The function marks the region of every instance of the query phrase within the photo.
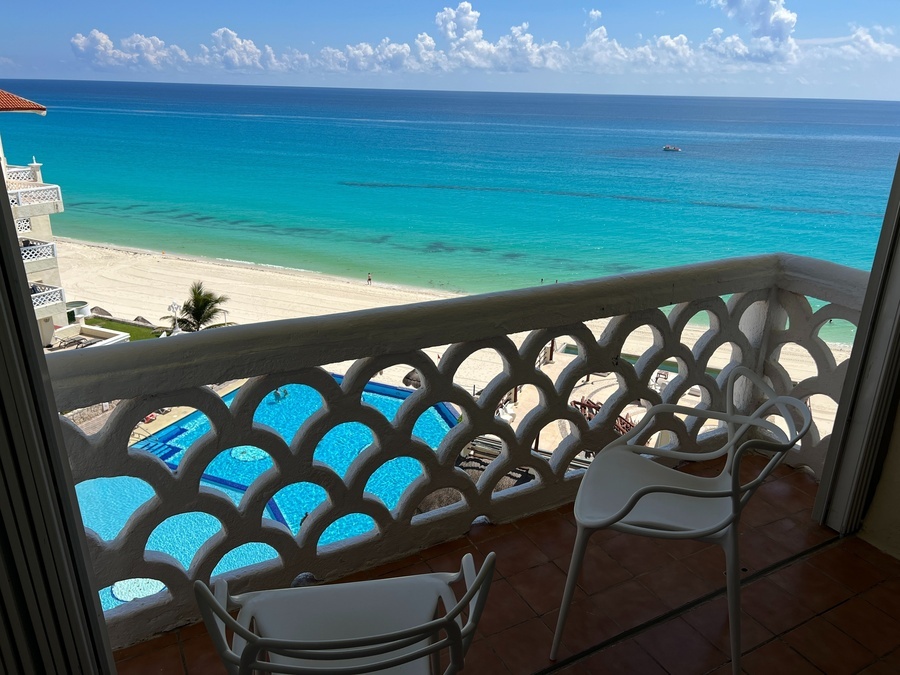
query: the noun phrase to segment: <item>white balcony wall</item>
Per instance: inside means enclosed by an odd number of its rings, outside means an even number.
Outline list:
[[[107,612],[113,646],[123,646],[196,618],[191,583],[209,577],[223,555],[247,542],[263,542],[277,551],[278,558],[227,573],[236,591],[286,584],[301,570],[323,579],[335,578],[463,535],[478,516],[505,523],[573,500],[582,473],[574,462],[584,450],[598,450],[615,437],[616,418],[631,404],[694,400],[696,405],[723,408],[723,381],[736,363],[764,373],[778,390],[805,399],[837,402],[846,369],[818,332],[832,320],[856,325],[868,273],[803,257],[769,255],[414,305],[234,327],[108,348],[51,354],[47,358],[60,411],[122,399],[99,432],[89,436],[64,417],[63,429],[74,482],[124,476],[142,479],[154,492],[110,542],[88,529],[91,558],[100,588],[131,578],[157,579],[166,590]],[[190,447],[175,472],[154,454],[130,448],[134,428],[145,415],[163,406],[188,406],[207,414],[213,430]],[[255,409],[269,392],[287,383],[309,385],[321,394],[324,406],[287,439],[252,421]],[[218,490],[197,486],[206,466],[228,448],[250,445],[269,455],[274,465],[254,481],[238,504]],[[217,518],[223,528],[199,549],[186,570],[172,556],[146,549],[150,534],[169,517],[199,511]],[[330,430],[351,420],[370,427],[375,441],[353,461],[344,478],[313,458],[319,440]],[[418,369],[422,382],[391,422],[360,401],[361,389],[383,371]],[[261,515],[273,494],[300,481],[319,485],[329,497],[303,520],[298,532]],[[416,458],[423,471],[392,511],[365,489],[369,475],[400,454]],[[460,413],[460,421],[434,451],[412,435],[412,426],[425,409],[449,401]],[[589,424],[570,403],[580,382],[593,373],[606,373],[613,384],[600,412]],[[814,405],[815,426],[789,458],[793,464],[821,468],[832,426]],[[470,443],[486,435],[499,441],[500,454],[477,480],[455,464]],[[367,535],[323,546],[318,541],[328,525],[355,512],[370,516],[378,527]],[[687,449],[699,447],[719,431],[689,427],[676,418],[648,430],[646,440],[665,428]],[[495,411],[507,393],[520,387],[537,395],[512,425]],[[497,365],[482,374],[487,385],[476,399],[465,373],[486,352]],[[545,362],[549,345],[575,344],[578,350],[552,378]],[[804,351],[814,374],[799,379],[779,361],[783,350]],[[248,378],[229,408],[207,384]],[[633,362],[623,356],[631,336],[640,330],[652,335],[652,344]],[[429,495],[449,489],[459,501],[424,513],[420,507]],[[709,325],[698,340],[687,339],[686,325],[698,315]],[[531,482],[499,490],[503,477],[512,472],[531,474]],[[664,362],[677,363],[677,372],[661,387],[653,378]],[[437,362],[424,350],[448,345]],[[546,446],[549,430],[561,438],[555,447]],[[334,370],[347,373],[340,385],[328,374]],[[814,312],[808,297],[826,303]]]
[[[55,214],[64,211],[61,190],[57,185],[39,183],[35,184],[22,181],[8,181],[7,186],[13,214],[16,220],[38,216]]]

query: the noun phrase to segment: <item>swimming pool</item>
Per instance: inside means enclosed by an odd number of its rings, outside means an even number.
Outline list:
[[[153,489],[142,480],[130,477],[90,479],[75,487],[85,526],[107,541],[116,537],[134,511],[154,495]],[[238,504],[253,481],[274,464],[267,452],[253,446],[239,446],[222,451],[206,468],[200,484],[220,491]],[[217,518],[204,513],[192,512],[175,516],[160,524],[149,537],[146,549],[169,553],[187,570],[201,545],[222,528]],[[259,403],[253,421],[272,427],[289,443],[305,420],[322,406],[322,398],[316,390],[304,385],[289,385],[281,388],[281,397],[271,392]],[[210,430],[211,426],[206,414],[195,412],[131,446],[159,456],[174,472],[191,445]],[[314,459],[329,466],[342,477],[356,456],[373,442],[372,432],[364,424],[352,422],[337,425],[323,437],[315,450]],[[266,516],[287,526],[294,535],[298,533],[304,518],[326,499],[325,489],[310,483],[294,483],[277,492],[265,507]],[[385,463],[370,476],[365,490],[378,497],[391,509],[396,506],[403,492],[421,472],[421,464],[409,457],[398,457]],[[436,448],[456,421],[456,412],[441,404],[426,411],[416,422],[412,433],[432,448]],[[131,579],[100,590],[100,598],[104,611],[132,599],[152,594],[164,588],[160,581],[149,579]],[[379,410],[387,420],[393,420],[410,390],[369,382],[363,394],[363,401]],[[248,543],[228,553],[213,570],[214,575],[276,557],[276,551],[266,544]],[[319,546],[369,532],[375,525],[370,516],[352,513],[331,524],[319,538]],[[230,406],[237,391],[222,398]]]

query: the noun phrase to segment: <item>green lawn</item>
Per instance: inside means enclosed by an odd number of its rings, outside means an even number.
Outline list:
[[[128,333],[132,342],[138,340],[156,338],[159,336],[153,333],[153,329],[148,327],[138,326],[113,320],[97,317],[89,317],[85,319],[85,323],[89,325]]]

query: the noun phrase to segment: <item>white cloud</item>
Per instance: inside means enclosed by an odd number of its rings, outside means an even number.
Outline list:
[[[223,27],[211,34],[212,40],[211,46],[201,45],[201,53],[196,62],[202,65],[218,65],[230,70],[263,70],[263,50],[257,47],[252,40],[240,38],[234,31]]]
[[[785,6],[784,0],[708,0],[711,5],[722,9],[729,18],[736,19],[749,27],[754,38],[769,38],[776,43],[786,42],[791,39],[797,20],[797,14],[788,10]]]
[[[185,51],[176,45],[166,46],[165,42],[155,36],[147,37],[136,33],[120,41],[120,47],[116,47],[110,37],[97,29],[93,29],[87,36],[78,33],[70,40],[76,54],[88,59],[92,64],[101,68],[118,67],[147,67],[158,70],[166,66],[177,66],[189,62],[190,58]]]
[[[436,12],[434,36],[422,30],[411,42],[400,42],[387,37],[375,42],[361,42],[341,47],[329,45],[308,53],[292,48],[279,52],[273,47],[240,36],[228,27],[219,28],[192,54],[175,45],[167,45],[160,37],[135,34],[116,43],[98,28],[70,39],[74,53],[92,67],[102,69],[122,68],[160,70],[167,68],[229,71],[243,73],[381,73],[432,74],[485,72],[545,72],[591,75],[636,73],[649,76],[711,78],[742,71],[801,78],[801,73],[789,69],[804,63],[830,64],[844,69],[857,62],[887,62],[900,57],[900,47],[892,43],[892,29],[880,26],[851,28],[851,34],[837,38],[798,41],[794,36],[798,15],[786,7],[786,0],[701,0],[718,9],[737,24],[732,35],[720,27],[695,42],[684,33],[637,38],[638,44],[628,45],[615,38],[601,22],[602,11],[590,8],[585,36],[579,45],[536,39],[525,21],[496,36],[487,36],[480,26],[481,13],[467,0]]]
[[[763,62],[793,62],[798,58],[799,52],[797,44],[793,36],[797,21],[797,14],[787,9],[784,0],[706,0],[711,6],[721,8],[728,17],[746,26],[750,31],[750,39],[747,43],[741,40],[742,48],[738,48],[739,58],[747,60]],[[725,51],[717,51],[713,46],[716,41],[714,37],[710,50],[721,55],[728,55],[730,47],[738,47],[736,40],[721,44]]]
[[[747,60],[750,55],[750,51],[748,47],[738,35],[732,35],[724,37],[724,30],[717,27],[701,46],[701,49],[715,56],[722,61],[734,61],[741,62]]]

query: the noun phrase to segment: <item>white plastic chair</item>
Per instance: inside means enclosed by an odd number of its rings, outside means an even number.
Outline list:
[[[583,477],[574,506],[577,534],[550,657],[556,659],[564,626],[590,535],[603,528],[666,539],[697,539],[722,545],[726,558],[726,582],[733,673],[740,673],[740,569],[738,539],[740,512],[756,489],[811,426],[809,408],[796,398],[778,395],[757,375],[741,365],[730,373],[727,385],[727,411],[722,412],[665,404],[653,406],[634,429],[612,442],[597,455]],[[674,415],[723,421],[727,429],[727,442],[716,451],[689,453],[636,445],[635,440],[656,417]],[[682,472],[654,461],[649,455],[681,461],[701,461],[727,456],[721,473],[714,477],[701,477]],[[748,416],[735,412],[735,385],[743,377],[764,396],[764,401]],[[754,448],[772,454],[764,469],[743,485],[740,480],[740,464],[746,453]],[[787,431],[770,419],[777,417]]]
[[[193,586],[204,621],[229,675],[248,675],[255,672],[302,674],[340,673],[344,674],[376,672],[409,675],[439,672],[439,652],[449,650],[449,664],[443,674],[448,675],[461,670],[487,597],[496,555],[489,553],[477,575],[471,554],[464,555],[459,573],[438,573],[338,584],[252,592],[228,597],[226,582],[219,580],[212,590],[199,579]],[[450,584],[465,579],[466,592],[458,600]],[[234,634],[230,646],[225,630]],[[439,603],[443,604],[444,612],[439,615]],[[236,619],[228,612],[237,610]]]

